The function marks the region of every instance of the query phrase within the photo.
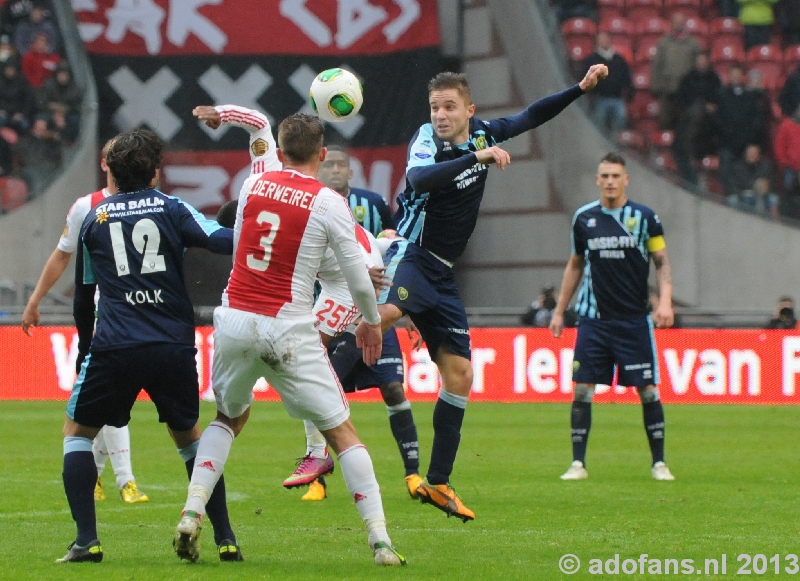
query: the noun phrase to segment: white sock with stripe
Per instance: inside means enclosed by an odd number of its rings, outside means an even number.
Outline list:
[[[200,439],[188,492],[187,500],[184,509],[186,511],[193,511],[201,514],[205,514],[205,506],[223,472],[234,438],[233,431],[223,423],[214,421],[204,431]]]
[[[355,445],[341,452],[338,457],[344,479],[348,490],[355,502],[356,507],[365,523],[369,536],[369,543],[372,547],[376,542],[384,542],[391,545],[387,530],[379,486],[376,479],[371,459],[364,445]]]

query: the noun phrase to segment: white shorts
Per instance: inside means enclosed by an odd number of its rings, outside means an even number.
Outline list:
[[[240,417],[253,402],[253,386],[259,378],[265,377],[271,387],[278,392],[285,407],[292,417],[311,421],[321,430],[331,429],[341,424],[349,418],[349,405],[339,382],[331,366],[311,316],[300,319],[279,319],[227,307],[217,307],[214,312],[214,348],[212,382],[218,410],[230,418]]]
[[[318,321],[315,324],[318,331],[330,336],[335,336],[347,331],[349,327],[353,324],[359,313],[358,309],[354,305],[348,291],[346,300],[343,300],[335,294],[326,293],[324,288],[313,308],[313,313]]]

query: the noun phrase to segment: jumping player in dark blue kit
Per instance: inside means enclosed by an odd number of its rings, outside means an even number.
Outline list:
[[[442,376],[443,383],[433,414],[434,437],[427,480],[416,489],[419,499],[465,521],[474,519],[474,512],[466,508],[449,483],[461,436],[461,427],[473,379],[469,333],[466,314],[456,286],[453,265],[463,252],[476,224],[489,164],[495,163],[502,170],[510,163],[510,155],[496,145],[548,121],[608,74],[606,65],[592,66],[580,83],[562,92],[540,99],[518,114],[485,122],[474,117],[475,109],[465,74],[441,73],[429,82],[430,123],[423,125],[414,136],[409,147],[405,191],[398,197],[397,232],[405,238],[392,246],[386,254],[387,273],[394,285],[381,294],[379,309],[385,330],[407,313],[417,326]]]
[[[138,129],[115,137],[105,159],[119,191],[90,210],[82,225],[78,246],[74,311],[79,337],[80,369],[67,406],[64,433],[63,481],[68,502],[77,527],[77,536],[66,555],[56,562],[102,561],[103,553],[97,534],[94,494],[97,472],[92,452],[92,440],[103,425],[126,426],[130,419],[130,411],[141,388],[148,392],[190,472],[201,433],[198,427],[199,405],[194,316],[183,278],[183,258],[185,247],[196,246],[221,254],[232,254],[233,232],[202,216],[184,202],[153,189],[157,183],[164,145],[152,131]],[[212,519],[221,560],[242,560],[227,514],[224,487],[216,486]],[[96,286],[100,292],[96,329],[93,336]]]
[[[573,218],[571,238],[572,254],[565,270],[559,298],[550,326],[553,335],[559,338],[563,329],[563,313],[580,284],[576,308],[580,317],[573,364],[574,396],[571,412],[573,463],[561,478],[565,480],[588,479],[585,457],[591,422],[591,404],[596,384],[611,384],[616,367],[619,385],[636,387],[643,406],[644,424],[652,455],[652,478],[668,482],[675,479],[664,462],[664,414],[658,391],[659,375],[652,320],[649,313],[648,277],[650,260],[655,264],[659,295],[658,306],[654,315],[657,327],[671,327],[674,321],[672,305],[672,279],[662,224],[650,208],[627,199],[625,191],[629,181],[624,158],[616,153],[609,153],[600,161],[596,182],[600,190],[600,199],[578,209]]]
[[[356,347],[355,337],[352,332],[344,332],[334,337],[323,336],[323,341],[328,340],[328,353],[332,366],[346,393],[378,387],[386,405],[391,430],[403,460],[406,486],[412,498],[416,498],[416,491],[422,479],[419,473],[419,442],[410,403],[406,398],[403,387],[404,375],[402,355],[396,332],[394,328],[384,331],[381,357],[375,365],[368,367],[363,363],[361,350]],[[332,145],[327,147],[326,159],[320,164],[318,179],[325,185],[345,197],[353,215],[362,227],[376,237],[384,230],[394,228],[390,210],[380,194],[367,190],[350,187],[349,182],[353,174],[350,164],[350,156],[342,146]],[[315,427],[306,422],[307,453],[293,474],[284,482],[284,486],[295,487],[297,482],[306,483],[313,479],[301,500],[323,500],[326,496],[326,484],[323,473],[332,469],[333,461],[327,451],[325,440]]]

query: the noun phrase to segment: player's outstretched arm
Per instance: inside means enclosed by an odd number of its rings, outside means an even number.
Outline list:
[[[595,64],[590,67],[585,76],[580,82],[579,85],[584,92],[590,91],[596,87],[599,81],[607,77],[608,75],[608,67],[603,64]]]
[[[558,300],[551,321],[549,328],[555,338],[560,338],[564,325],[564,313],[580,282],[585,265],[585,258],[582,256],[572,254],[567,264],[562,278],[562,282]]]
[[[41,300],[52,288],[66,269],[68,265],[72,255],[57,248],[51,254],[45,265],[35,288],[29,299],[22,316],[22,329],[27,335],[31,336],[30,328],[38,325],[40,320],[39,305]]]
[[[209,127],[213,129],[219,128],[222,124],[221,117],[219,113],[214,106],[198,106],[193,109],[192,114],[199,120],[205,123]]]
[[[672,279],[671,268],[667,253],[666,248],[661,248],[663,249],[650,253],[656,269],[656,278],[659,295],[658,307],[655,314],[655,322],[657,327],[662,328],[670,328],[674,323],[674,312],[672,304]]]

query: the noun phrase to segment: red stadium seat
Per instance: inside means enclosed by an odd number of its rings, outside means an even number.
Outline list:
[[[714,155],[710,155],[703,158],[700,163],[701,168],[706,171],[718,171],[719,167],[719,157]]]
[[[617,144],[622,147],[629,148],[641,151],[645,150],[647,146],[646,140],[643,134],[635,130],[625,129],[627,130],[618,131],[614,137]]]
[[[746,54],[746,59],[749,63],[760,62],[765,62],[782,63],[783,59],[783,52],[780,46],[770,44],[766,45],[759,45],[751,47]]]
[[[612,19],[601,20],[598,27],[598,31],[606,32],[612,35],[634,35],[634,27],[631,21],[625,18],[610,18]]]
[[[634,62],[633,50],[631,42],[629,38],[621,37],[613,37],[612,43],[615,51],[622,56],[629,65]]]
[[[710,33],[715,36],[726,35],[742,35],[744,31],[743,27],[737,18],[729,17],[719,17],[711,20]]]
[[[734,40],[723,37],[717,37],[712,41],[711,52],[711,62],[715,64],[723,62],[740,61],[744,60],[745,55],[742,37]]]
[[[561,27],[561,32],[565,37],[580,36],[587,36],[594,38],[597,32],[597,26],[591,19],[580,17],[566,19]]]
[[[760,72],[764,89],[768,91],[774,91],[783,86],[783,67],[782,63],[776,62],[756,62],[748,64],[748,75],[750,71],[757,70]]]
[[[634,86],[637,90],[649,90],[650,84],[650,68],[649,64],[640,64],[635,66],[634,70],[632,72],[632,78]]]
[[[3,211],[8,212],[20,207],[26,203],[28,198],[28,191],[26,183],[22,179],[11,177],[4,177],[0,179],[0,207]]]
[[[665,0],[665,14],[671,14],[679,12],[688,18],[693,17],[700,18],[702,14],[701,4],[700,0]]]
[[[627,5],[627,10],[626,15],[629,19],[634,21],[653,18],[660,18],[662,15],[663,5],[661,0],[628,0]]]
[[[685,28],[687,32],[698,39],[707,37],[709,33],[709,26],[703,19],[696,17],[691,17],[686,20]]]
[[[575,37],[570,37],[566,38],[565,42],[568,54],[570,59],[575,62],[579,62],[585,59],[594,51],[595,47],[594,40],[588,37],[580,36]]]
[[[714,18],[719,16],[719,9],[717,0],[701,0],[701,9],[703,13],[703,17],[708,21]]]
[[[668,149],[660,149],[655,154],[653,158],[653,162],[656,167],[672,172],[677,172],[677,166],[670,150]]]
[[[668,21],[659,17],[651,18],[634,19],[634,23],[636,28],[636,32],[639,37],[646,35],[655,35],[660,36],[668,32],[670,26]]]
[[[791,72],[800,62],[800,43],[795,45],[790,45],[784,50],[784,54],[783,58],[785,66],[786,72]]]
[[[640,119],[636,119],[632,127],[644,135],[650,135],[654,132],[658,130],[658,121],[655,119],[650,119],[644,118]]]
[[[659,37],[654,35],[648,35],[639,38],[634,56],[634,63],[649,63],[655,55],[657,45]]]
[[[625,12],[625,7],[624,0],[597,0],[596,4],[598,15],[598,19],[602,21],[607,19],[624,16]]]
[[[668,130],[658,130],[650,133],[650,142],[657,148],[667,148],[671,147],[674,141],[674,131]]]
[[[629,117],[633,119],[657,119],[659,114],[659,102],[652,94],[647,91],[637,91],[629,105]]]

